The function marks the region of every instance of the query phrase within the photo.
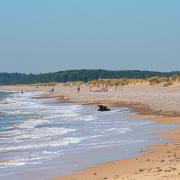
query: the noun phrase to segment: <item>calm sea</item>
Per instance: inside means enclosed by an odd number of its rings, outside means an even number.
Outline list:
[[[23,94],[15,92],[6,92],[0,91],[0,179],[47,179],[54,176],[64,175],[95,164],[118,159],[124,159],[135,155],[145,146],[162,142],[153,135],[162,130],[169,130],[175,127],[172,125],[161,125],[154,122],[141,119],[132,119],[128,117],[132,112],[126,108],[114,108],[109,112],[97,112],[96,107],[79,105],[64,103],[59,103],[51,99],[35,99],[34,97],[40,93],[34,92],[26,92]]]

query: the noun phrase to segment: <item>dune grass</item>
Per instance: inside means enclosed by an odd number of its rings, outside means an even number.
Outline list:
[[[102,79],[91,81],[90,80],[87,84],[89,85],[100,86],[104,84],[108,85],[109,86],[120,86],[131,85],[144,84],[155,85],[160,84],[164,87],[167,87],[172,85],[176,83],[180,83],[180,74],[177,75],[169,77],[159,77],[157,76],[146,79],[128,79],[124,78],[118,79]]]

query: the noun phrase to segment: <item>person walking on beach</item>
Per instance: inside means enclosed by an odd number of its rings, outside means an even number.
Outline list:
[[[77,93],[81,92],[80,91],[80,85],[78,85],[77,89]]]
[[[51,91],[53,93],[55,89],[54,90],[54,86]]]
[[[23,89],[21,93],[22,93],[23,96],[24,91],[23,93]]]
[[[118,83],[116,83],[115,91],[117,91],[118,85]]]

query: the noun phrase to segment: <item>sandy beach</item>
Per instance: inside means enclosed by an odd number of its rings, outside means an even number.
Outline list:
[[[16,0],[12,1],[2,0],[0,4],[0,20],[1,24],[0,33],[0,180],[149,180],[180,180],[180,22],[180,1],[134,0],[122,1],[94,0],[88,1],[82,0],[56,1],[34,0],[26,1]]]
[[[115,161],[109,162],[95,166],[65,177],[58,177],[53,180],[89,180],[114,179],[121,180],[119,179],[147,180],[176,179],[180,179],[180,130],[178,126],[180,122],[180,85],[178,84],[168,87],[164,87],[160,85],[155,85],[151,86],[146,84],[136,85],[120,86],[115,92],[115,87],[109,87],[108,92],[98,92],[98,89],[93,89],[93,91],[89,91],[89,87],[82,84],[80,93],[77,93],[77,86],[69,86],[61,84],[55,86],[55,93],[49,93],[50,87],[46,86],[29,85],[7,86],[1,86],[0,89],[5,90],[28,91],[43,91],[42,97],[55,98],[62,102],[71,102],[81,104],[107,104],[110,106],[116,106],[129,107],[137,112],[136,116],[148,119],[150,119],[159,123],[168,124],[177,124],[177,129],[170,132],[162,132],[169,141],[168,143],[144,148],[140,156],[125,160]]]

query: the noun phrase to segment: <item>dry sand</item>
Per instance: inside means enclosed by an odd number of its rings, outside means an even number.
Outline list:
[[[20,86],[21,85],[15,86],[0,86],[0,89],[7,90],[27,90],[44,91],[44,97],[54,97],[58,99],[73,102],[85,104],[89,104],[102,103],[106,103],[116,105],[114,104],[125,106],[132,106],[136,107],[140,106],[144,109],[146,108],[153,111],[153,113],[161,114],[166,115],[180,115],[180,84],[178,85],[168,87],[164,87],[160,85],[152,85],[154,86],[146,85],[135,85],[123,86],[119,87],[117,91],[115,91],[115,87],[109,87],[109,92],[95,92],[89,91],[89,87],[85,85],[81,85],[81,90],[79,94],[77,93],[76,86],[72,87],[63,85],[64,84],[56,85],[54,94],[48,92],[51,88],[47,86],[40,86],[32,85],[28,86],[24,85]],[[97,88],[93,90],[98,90]]]
[[[120,87],[115,92],[115,87],[110,87],[108,92],[91,92],[87,86],[83,85],[79,94],[76,92],[76,87],[72,87],[61,85],[55,86],[55,92],[53,93],[48,92],[51,88],[40,86],[11,86],[1,87],[0,89],[13,90],[33,90],[44,91],[43,97],[55,98],[62,101],[66,101],[84,104],[95,104],[102,103],[109,104],[113,106],[126,106],[135,110],[140,113],[136,116],[154,120],[160,123],[170,124],[170,123],[179,125],[180,121],[180,86],[179,84],[165,88],[160,85],[153,86],[147,85],[138,85],[132,86],[132,85]],[[143,151],[142,149],[143,155],[126,160],[115,161],[104,163],[88,169],[83,170],[72,175],[64,177],[54,178],[54,180],[101,180],[105,179],[112,180],[152,180],[180,180],[180,129],[165,133],[172,136],[166,138],[174,141],[150,147],[146,147]]]

